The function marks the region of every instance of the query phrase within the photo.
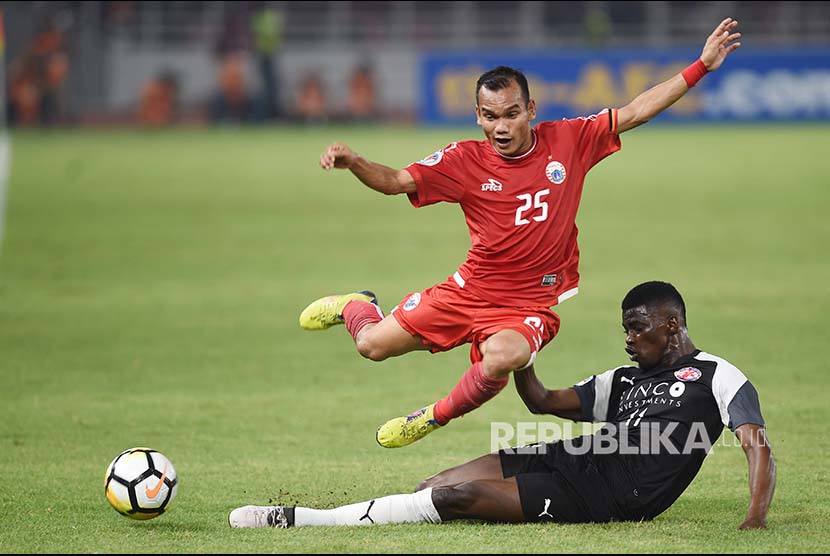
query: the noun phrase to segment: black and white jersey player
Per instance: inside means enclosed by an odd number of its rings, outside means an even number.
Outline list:
[[[667,509],[691,483],[725,426],[735,433],[745,452],[749,466],[751,499],[749,510],[741,528],[764,528],[775,485],[775,465],[767,439],[757,391],[741,370],[725,359],[697,349],[688,334],[685,303],[673,285],[663,282],[647,282],[632,289],[622,301],[622,323],[626,338],[625,350],[635,365],[623,366],[592,376],[567,390],[546,390],[532,369],[516,375],[516,388],[532,413],[551,414],[574,420],[605,423],[594,434],[539,446],[537,455],[506,450],[499,454],[504,477],[515,477],[525,518],[538,515],[545,500],[550,499],[549,512],[555,521],[572,522],[652,519]]]
[[[619,367],[594,376],[573,387],[580,399],[582,413],[579,420],[606,423],[591,440],[596,462],[606,470],[613,465],[623,466],[620,472],[627,474],[637,492],[639,514],[626,517],[649,519],[661,513],[673,503],[693,480],[711,447],[716,443],[725,426],[733,432],[742,425],[751,424],[764,427],[757,390],[741,371],[723,358],[695,349],[692,353],[682,356],[671,365],[648,371],[632,366]]]

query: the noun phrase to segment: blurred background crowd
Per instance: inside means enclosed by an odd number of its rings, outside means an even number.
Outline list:
[[[5,2],[2,6],[5,30],[6,103],[9,124],[19,126],[136,124],[155,127],[179,123],[299,121],[310,122],[387,120],[414,121],[423,102],[419,57],[435,49],[497,51],[505,49],[556,50],[619,50],[630,48],[698,47],[725,12],[740,21],[746,47],[830,47],[830,2],[641,2],[367,1],[337,1],[212,2],[123,0],[71,2]]]

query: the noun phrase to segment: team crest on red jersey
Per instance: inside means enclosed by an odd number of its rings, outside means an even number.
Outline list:
[[[697,381],[702,375],[701,371],[696,368],[692,367],[685,367],[673,373],[678,380],[685,382]]]
[[[444,151],[440,150],[425,158],[417,162],[418,164],[426,166],[433,166],[439,163],[443,157]]]
[[[421,300],[421,293],[413,293],[406,301],[403,307],[404,311],[410,311],[418,306]]]
[[[567,173],[563,163],[556,161],[552,161],[546,166],[545,173],[547,178],[553,183],[557,185],[561,184],[565,181]]]
[[[452,142],[449,146],[434,153],[417,162],[417,164],[428,166],[432,166],[436,165],[440,163],[445,153],[446,152],[456,148],[457,146],[457,142]]]

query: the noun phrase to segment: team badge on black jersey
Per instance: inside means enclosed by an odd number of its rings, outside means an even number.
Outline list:
[[[577,383],[576,386],[582,386],[586,384],[595,378],[594,376],[590,376]]]
[[[701,371],[694,367],[685,367],[674,372],[675,377],[679,380],[685,382],[697,381],[702,375]]]

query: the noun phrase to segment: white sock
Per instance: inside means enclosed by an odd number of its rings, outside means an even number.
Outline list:
[[[354,504],[343,506],[328,510],[323,510],[300,507],[295,507],[294,526],[298,527],[307,526],[350,526],[395,523],[412,523],[419,522],[438,523],[442,521],[432,501],[432,488],[428,488],[415,493],[394,495]]]

